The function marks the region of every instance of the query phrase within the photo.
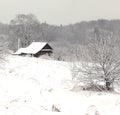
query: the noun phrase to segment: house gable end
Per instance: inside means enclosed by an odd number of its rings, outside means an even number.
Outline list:
[[[53,50],[51,46],[48,44],[47,44],[39,51],[48,50],[52,51]]]

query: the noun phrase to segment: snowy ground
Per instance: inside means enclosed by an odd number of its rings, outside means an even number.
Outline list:
[[[55,114],[68,115],[96,115],[94,114],[87,114],[87,112],[95,111],[101,115],[120,115],[120,96],[118,93],[88,92],[89,91],[73,92],[69,90],[72,88],[71,77],[71,73],[68,66],[66,62],[55,61],[42,59],[40,58],[23,57],[17,56],[10,56],[8,57],[8,61],[6,64],[4,69],[0,71],[0,115],[51,115]],[[53,112],[52,110],[52,106],[54,105],[62,112]]]

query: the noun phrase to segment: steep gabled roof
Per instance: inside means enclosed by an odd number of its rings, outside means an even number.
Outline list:
[[[17,52],[14,53],[17,54],[26,53],[29,54],[35,54],[40,51],[43,49],[41,48],[45,48],[43,47],[47,45],[47,43],[45,42],[35,42],[31,43],[28,47],[24,48],[20,48]]]

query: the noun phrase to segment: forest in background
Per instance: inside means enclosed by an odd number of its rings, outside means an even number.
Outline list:
[[[47,42],[53,47],[54,51],[54,55],[56,58],[61,57],[61,60],[65,60],[65,58],[72,57],[72,54],[73,56],[74,52],[77,52],[77,48],[82,47],[82,50],[87,43],[88,45],[89,40],[96,31],[99,30],[110,32],[117,32],[117,34],[120,34],[120,20],[110,20],[102,19],[90,21],[84,21],[73,24],[67,25],[62,25],[62,24],[58,26],[56,25],[50,25],[45,22],[46,23],[41,23],[34,14],[26,14],[28,15],[23,14],[19,14],[12,20],[11,20],[9,24],[6,24],[0,23],[0,39],[4,39],[8,42],[8,46],[10,50],[15,51],[19,48],[22,47],[27,47],[31,42],[36,41],[40,41]]]

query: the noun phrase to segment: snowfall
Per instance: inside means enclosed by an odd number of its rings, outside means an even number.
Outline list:
[[[60,115],[114,115],[120,115],[120,96],[119,91],[117,92],[109,92],[111,93],[105,92],[81,91],[73,91],[72,88],[73,88],[75,83],[72,80],[71,72],[68,65],[69,65],[68,62],[57,61],[49,59],[37,58],[31,57],[13,56],[9,56],[8,55],[6,64],[0,69],[0,115]]]

